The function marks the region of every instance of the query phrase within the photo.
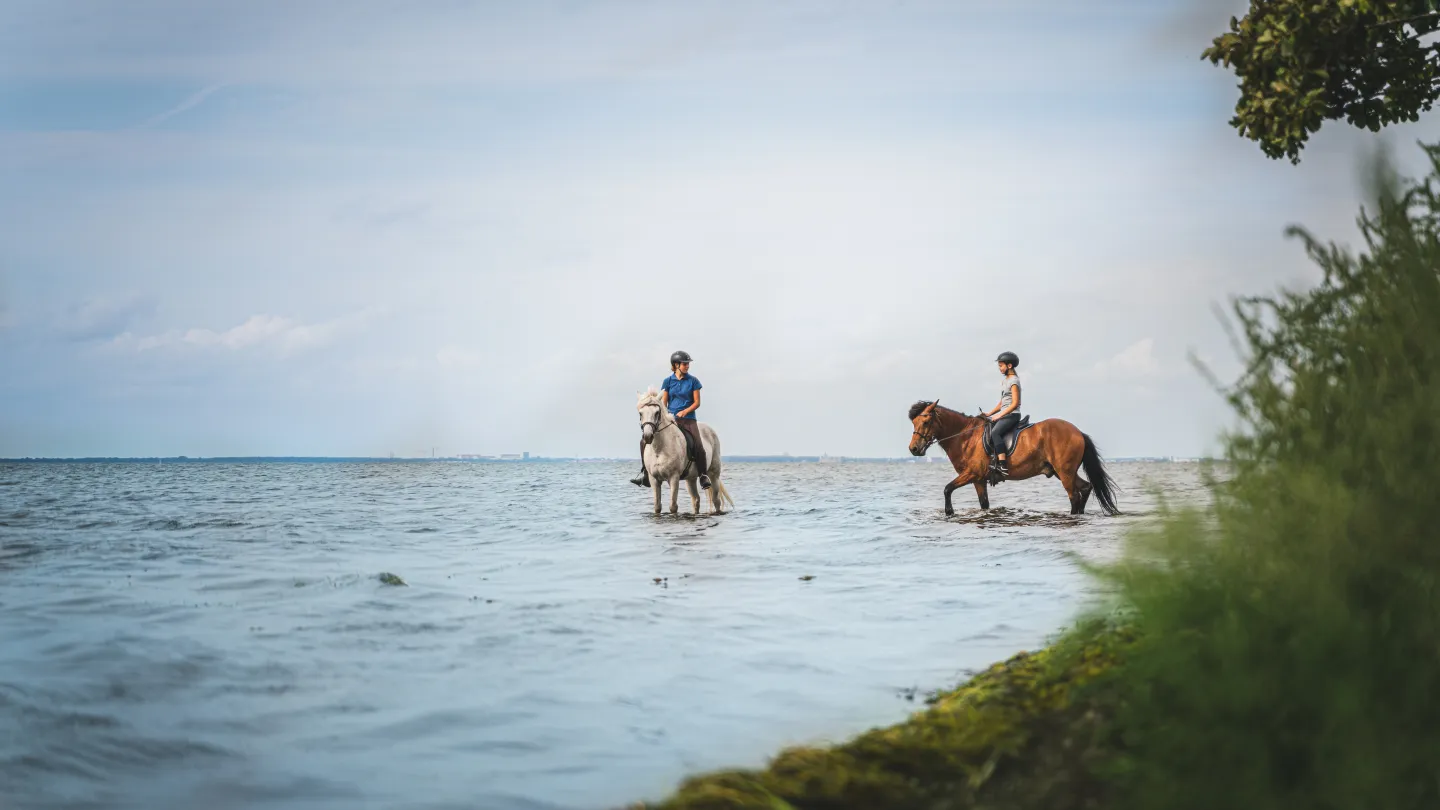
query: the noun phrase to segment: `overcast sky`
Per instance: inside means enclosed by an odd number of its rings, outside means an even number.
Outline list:
[[[970,410],[998,399],[997,352],[1019,353],[1026,413],[1074,421],[1109,455],[1194,455],[1213,450],[1228,412],[1185,358],[1191,350],[1232,376],[1237,366],[1213,307],[1233,296],[1314,280],[1299,244],[1282,236],[1291,222],[1352,242],[1360,149],[1381,139],[1331,124],[1297,166],[1268,159],[1229,127],[1235,78],[1198,57],[1235,8],[1231,2],[873,0],[869,2],[556,2],[176,0],[0,0],[0,456],[512,453],[635,456],[635,392],[662,380],[671,350],[689,350],[705,389],[701,417],[717,428],[727,453],[905,455],[910,402],[923,397]],[[1416,166],[1414,140],[1436,133],[1430,119],[1385,133],[1405,165]]]

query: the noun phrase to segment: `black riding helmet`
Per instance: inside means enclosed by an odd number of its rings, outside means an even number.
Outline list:
[[[1000,354],[997,358],[997,362],[1006,363],[1016,367],[1018,367],[1019,359],[1015,353],[1006,351]]]
[[[670,357],[670,361],[672,365],[679,363],[688,363],[693,362],[691,356],[683,350],[674,352]]]

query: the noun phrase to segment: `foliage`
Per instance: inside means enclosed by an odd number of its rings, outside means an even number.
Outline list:
[[[1432,175],[1402,188],[1381,174],[1379,208],[1360,218],[1367,253],[1355,255],[1296,230],[1325,276],[1317,289],[1239,301],[1235,308],[1250,350],[1247,371],[1229,395],[1246,426],[1226,439],[1234,477],[1218,488],[1213,515],[1175,515],[1139,537],[1124,563],[1107,571],[1136,613],[1140,637],[1119,677],[1125,701],[1116,716],[1111,744],[1118,753],[1105,768],[1120,808],[1415,808],[1440,806],[1440,531],[1435,524],[1435,482],[1440,470],[1440,149],[1431,148]]]
[[[1440,0],[1252,0],[1249,12],[1242,20],[1231,19],[1229,32],[1215,38],[1202,57],[1236,71],[1241,92],[1231,123],[1243,136],[1259,142],[1264,153],[1273,158],[1288,156],[1295,164],[1306,141],[1327,120],[1345,119],[1355,126],[1377,131],[1386,124],[1416,120],[1440,95],[1440,57],[1435,46],[1420,39],[1440,28]]]

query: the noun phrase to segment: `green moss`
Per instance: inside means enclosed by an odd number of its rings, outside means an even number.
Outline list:
[[[687,779],[673,796],[658,804],[636,804],[631,810],[777,810],[793,808],[940,808],[1029,807],[1059,810],[1097,806],[1103,786],[1090,775],[1104,754],[1104,721],[1109,714],[1106,679],[1134,640],[1130,631],[1091,621],[1050,647],[1035,653],[1022,653],[993,666],[952,691],[936,694],[929,708],[892,727],[876,729],[835,747],[795,747],[779,753],[765,770],[717,772]]]
[[[378,577],[379,581],[384,584],[394,586],[406,586],[407,584],[404,580],[397,575],[387,572],[383,572]]]

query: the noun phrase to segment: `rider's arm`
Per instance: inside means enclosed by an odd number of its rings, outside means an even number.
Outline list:
[[[701,399],[701,393],[699,389],[695,389],[692,393],[693,397],[692,405],[680,412],[680,416],[687,416],[700,407]]]
[[[660,392],[660,399],[662,407],[668,410],[668,389],[664,389],[662,388]]]

